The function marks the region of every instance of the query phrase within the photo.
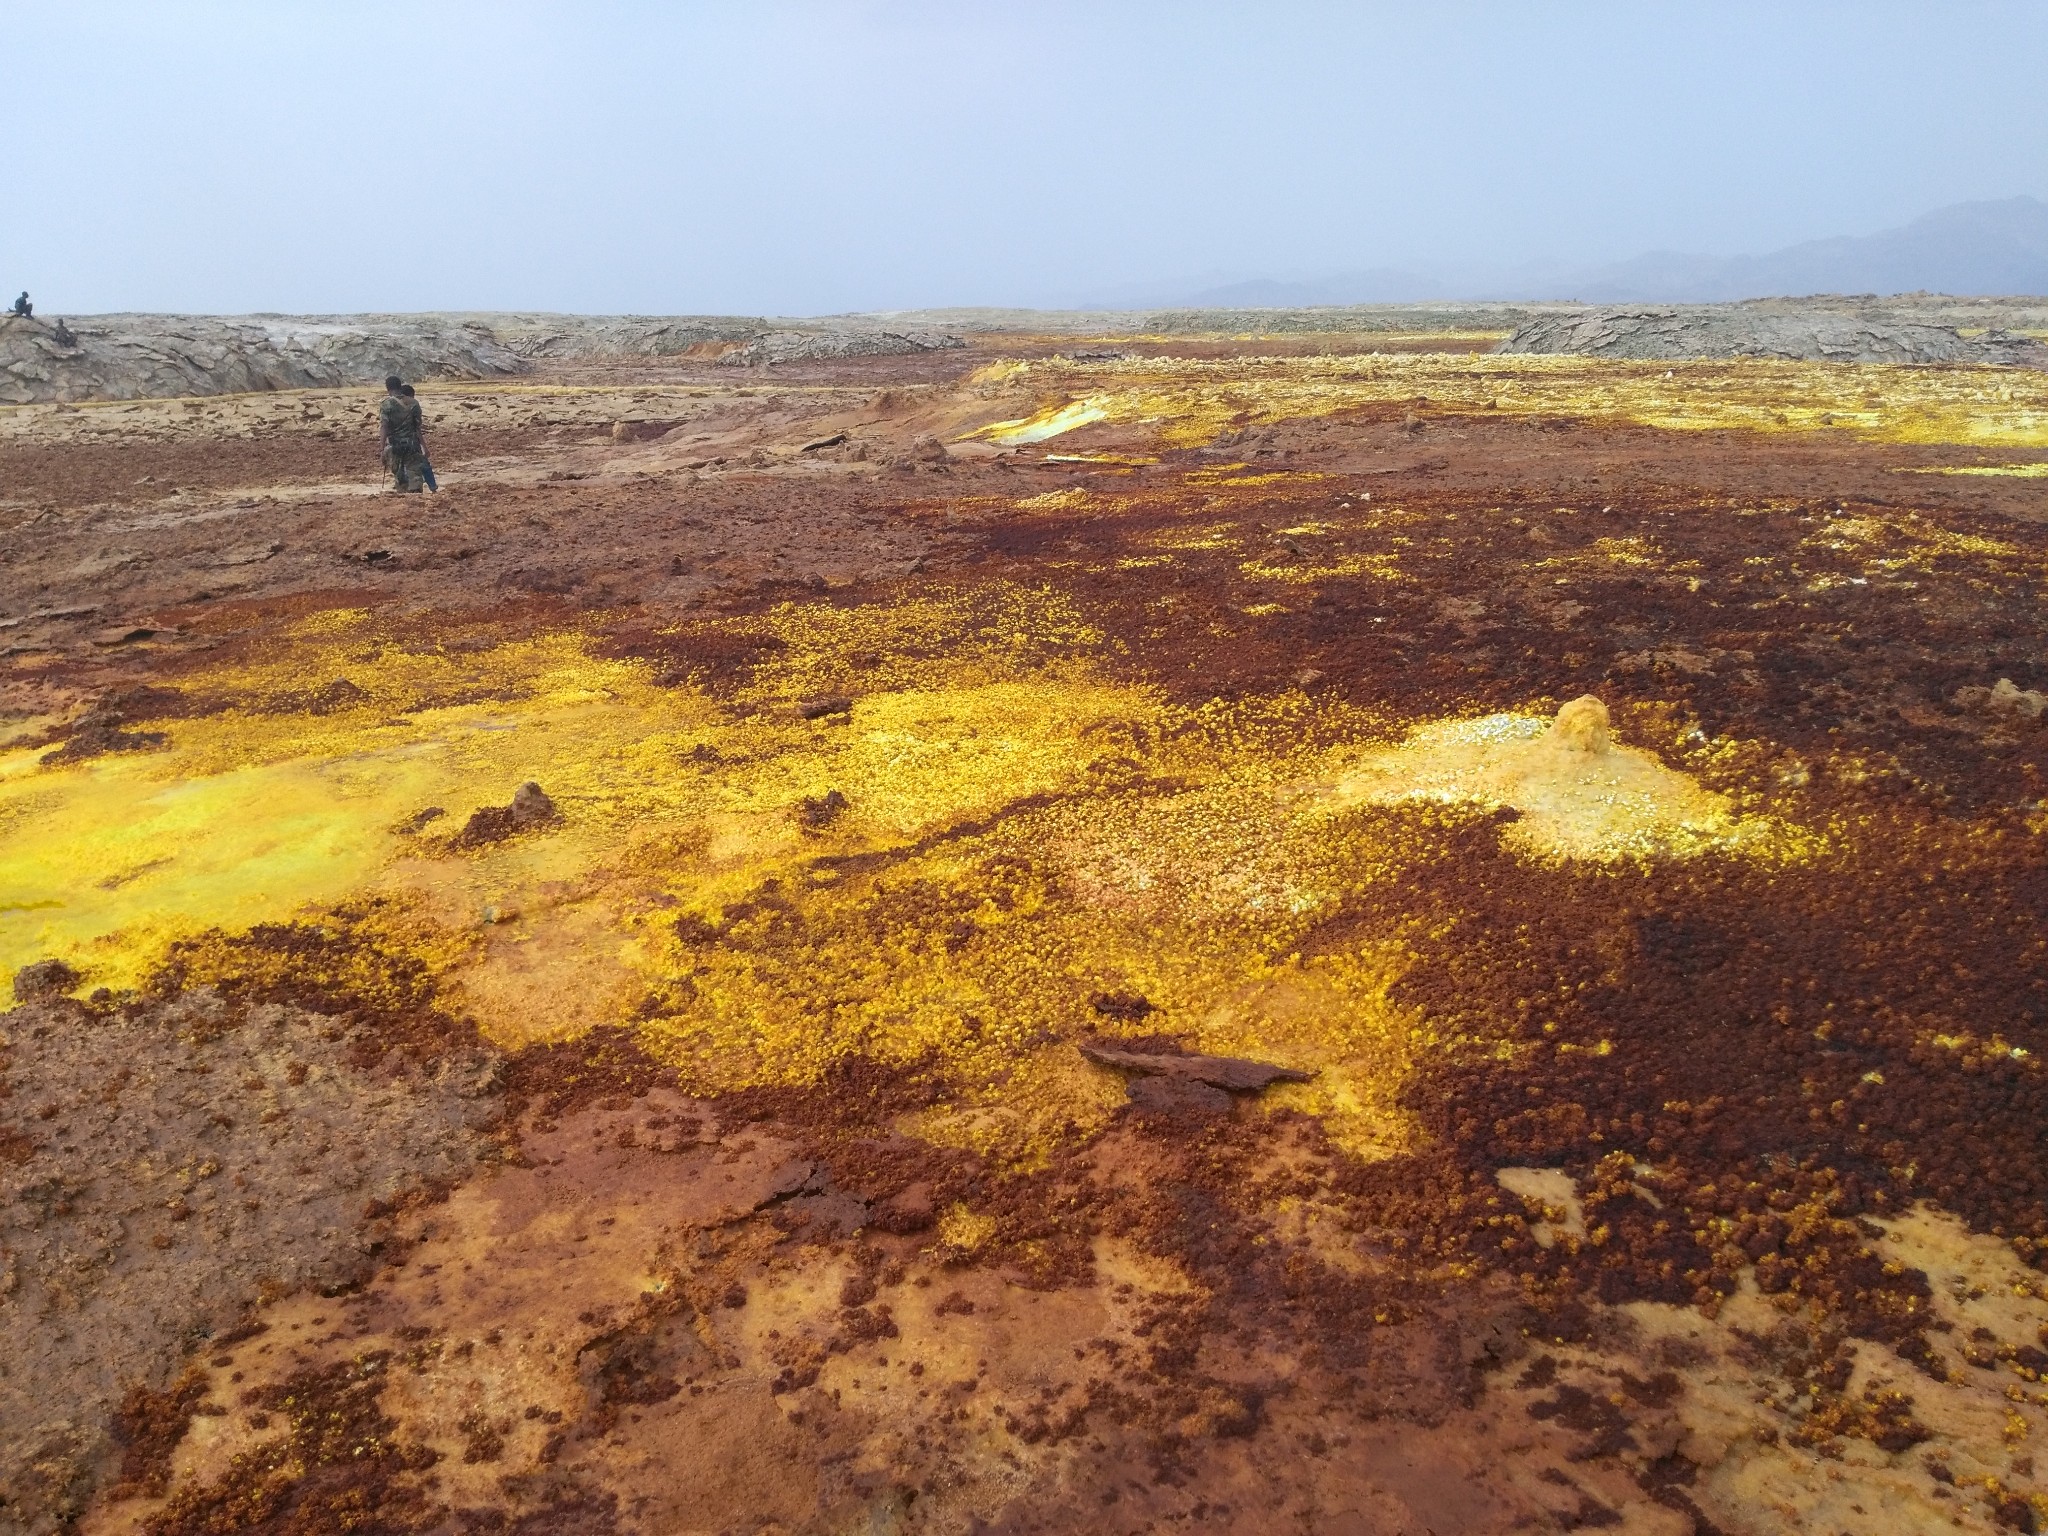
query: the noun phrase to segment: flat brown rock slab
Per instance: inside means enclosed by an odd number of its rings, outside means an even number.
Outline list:
[[[152,639],[170,632],[161,627],[149,624],[129,624],[112,626],[94,632],[88,637],[92,644],[104,648],[111,648]]]
[[[545,1129],[529,1129],[522,1146],[531,1167],[506,1171],[476,1186],[478,1199],[487,1198],[497,1206],[492,1228],[502,1240],[517,1232],[552,1233],[561,1212],[603,1208],[619,1222],[669,1230],[712,1228],[737,1221],[772,1203],[826,1190],[816,1164],[785,1139],[754,1128],[725,1134],[705,1103],[659,1088],[619,1107],[588,1107]]]
[[[1277,1082],[1304,1082],[1312,1080],[1314,1073],[1241,1058],[1134,1051],[1100,1042],[1089,1041],[1079,1044],[1083,1055],[1095,1063],[1128,1072],[1173,1077],[1202,1083],[1229,1092],[1259,1091]]]

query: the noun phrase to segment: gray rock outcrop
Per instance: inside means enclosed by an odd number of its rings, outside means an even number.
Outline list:
[[[883,324],[857,317],[778,322],[744,317],[639,317],[502,314],[203,317],[117,314],[67,319],[68,338],[45,318],[0,317],[0,404],[136,399],[375,384],[393,372],[409,380],[483,379],[520,375],[548,362],[580,362],[619,358],[674,358],[736,366],[769,365],[847,357],[891,355],[963,347],[960,337],[935,328]]]
[[[497,377],[524,372],[529,365],[483,325],[441,317],[205,317],[111,315],[69,319],[70,346],[59,340],[55,320],[0,318],[0,402],[13,404],[219,394],[372,383],[394,372],[409,379]]]
[[[838,358],[897,355],[965,347],[962,338],[937,331],[894,331],[875,328],[846,326],[811,330],[771,329],[719,358],[720,363],[738,366],[767,365]]]
[[[1951,327],[1894,318],[1877,319],[1842,310],[1731,305],[1606,308],[1530,319],[1495,350],[1513,354],[1566,354],[1655,360],[1761,358],[1852,363],[1985,364],[2048,367],[2048,348],[2028,336],[1994,329],[1970,338]]]

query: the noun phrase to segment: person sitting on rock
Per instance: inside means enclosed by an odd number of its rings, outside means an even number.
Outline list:
[[[10,313],[17,317],[24,318],[32,317],[33,309],[28,292],[24,290],[13,303]]]
[[[71,332],[61,317],[56,321],[53,333],[53,339],[57,346],[67,348],[73,347],[78,343],[75,334]]]
[[[394,374],[386,378],[387,395],[379,404],[378,410],[384,459],[394,478],[394,489],[400,492],[418,492],[423,486],[422,413],[416,400],[405,398],[403,380]]]

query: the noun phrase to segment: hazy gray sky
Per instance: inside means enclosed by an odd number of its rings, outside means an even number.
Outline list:
[[[871,0],[706,0],[702,3],[316,0],[0,0],[7,57],[0,115],[9,161],[0,185],[0,285],[31,288],[43,312],[537,308],[585,311],[801,313],[965,303],[1055,303],[1232,276],[1294,276],[1395,263],[1621,258],[1652,247],[1730,253],[1885,227],[1951,201],[2048,193],[2048,3],[1815,3],[1288,3],[1284,0],[1028,0],[1008,5]]]

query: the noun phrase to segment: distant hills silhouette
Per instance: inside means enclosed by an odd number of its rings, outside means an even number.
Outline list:
[[[1208,288],[1179,301],[1191,307],[1269,307],[1452,300],[1580,300],[1597,303],[1705,302],[1826,294],[2048,295],[2048,201],[2025,197],[1954,204],[1875,235],[1813,240],[1761,255],[1718,257],[1659,251],[1604,265],[1572,267],[1555,262],[1493,268],[1466,264],[1431,269],[1379,268],[1296,282],[1257,279]]]

